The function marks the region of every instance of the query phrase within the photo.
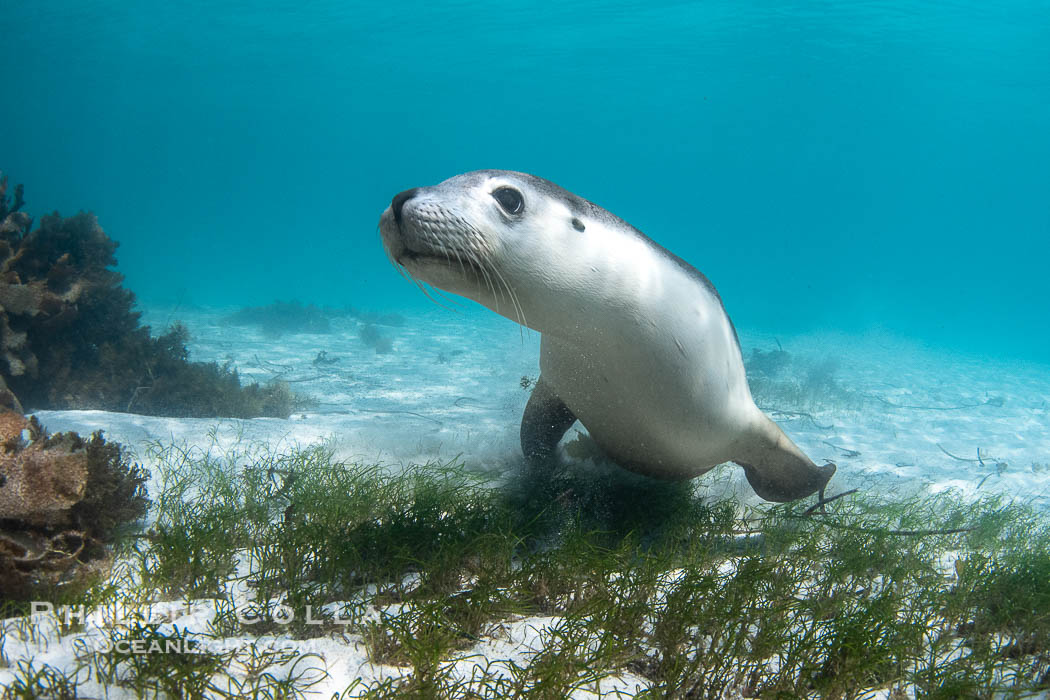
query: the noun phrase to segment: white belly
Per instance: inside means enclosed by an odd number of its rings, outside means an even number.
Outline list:
[[[756,409],[749,394],[740,353],[725,314],[719,311],[699,320],[686,309],[607,328],[595,328],[585,344],[543,334],[541,350],[541,373],[545,382],[561,397],[602,449],[619,462],[632,462],[646,467],[655,475],[688,479],[732,458],[733,448]]]

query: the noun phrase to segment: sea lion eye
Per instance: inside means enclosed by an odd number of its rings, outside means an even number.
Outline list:
[[[493,191],[492,194],[503,210],[512,215],[516,215],[521,214],[524,208],[524,202],[523,197],[519,191],[509,186],[504,186]]]

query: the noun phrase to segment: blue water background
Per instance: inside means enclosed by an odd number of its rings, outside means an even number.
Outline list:
[[[1050,362],[1050,3],[1030,0],[994,2],[764,2],[641,3],[405,2],[170,2],[9,0],[2,6],[0,167],[26,185],[29,212],[95,210],[108,234],[120,241],[119,267],[142,302],[217,305],[263,304],[278,298],[380,309],[417,308],[429,303],[388,265],[379,242],[376,220],[394,193],[478,168],[511,168],[542,175],[610,209],[697,266],[716,283],[738,327],[786,332],[882,329],[955,350]]]

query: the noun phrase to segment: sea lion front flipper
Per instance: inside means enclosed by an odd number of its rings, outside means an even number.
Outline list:
[[[541,464],[550,460],[559,441],[576,419],[574,414],[544,381],[542,375],[536,383],[525,408],[521,424],[520,433],[521,446],[527,461],[532,464]]]
[[[740,459],[732,460],[743,467],[749,483],[758,495],[765,500],[779,502],[793,501],[810,495],[824,488],[836,470],[834,462],[819,466],[806,456],[783,432],[772,420],[763,415],[764,420],[749,440]]]

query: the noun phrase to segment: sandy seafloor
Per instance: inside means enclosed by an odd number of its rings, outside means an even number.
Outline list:
[[[160,479],[155,466],[145,459],[145,445],[156,440],[208,447],[215,434],[220,446],[259,440],[282,448],[332,440],[340,459],[396,466],[456,458],[495,479],[521,464],[517,429],[528,394],[521,386],[521,377],[538,375],[539,336],[484,310],[451,311],[439,308],[407,317],[403,326],[377,326],[393,343],[393,352],[378,354],[359,337],[360,322],[350,317],[333,318],[330,333],[267,337],[256,328],[231,326],[222,319],[234,309],[154,309],[145,310],[143,321],[158,330],[177,319],[189,326],[191,359],[233,363],[245,381],[281,379],[318,401],[317,406],[284,420],[173,419],[97,411],[41,411],[36,414],[48,431],[104,432],[107,439],[122,442]],[[832,494],[852,487],[889,494],[954,489],[962,498],[1000,492],[1046,508],[1050,502],[1050,366],[963,356],[884,334],[777,336],[740,331],[742,348],[774,349],[778,342],[797,357],[814,362],[833,357],[836,380],[848,391],[873,397],[863,408],[835,407],[812,410],[812,417],[777,417],[783,428],[816,462],[831,458],[840,467],[828,490]],[[299,641],[299,647],[322,655],[330,677],[313,689],[317,697],[330,697],[359,677],[368,680],[404,672],[369,663],[360,639],[350,636]],[[501,633],[463,654],[460,670],[468,676],[473,665],[512,657],[524,664],[551,618],[525,618],[504,623]],[[19,659],[72,667],[72,640],[46,634],[35,642],[8,637],[5,650],[10,666],[0,669],[0,685],[9,681]],[[697,480],[697,486],[756,501],[739,468],[729,465]],[[643,679],[628,674],[610,677],[579,696],[620,691],[627,696],[644,686]],[[180,618],[180,627],[205,629],[211,613],[205,610]],[[92,688],[86,684],[86,694],[123,697],[124,690]],[[320,367],[312,363],[321,350],[339,362]],[[940,447],[965,460],[952,459]]]

